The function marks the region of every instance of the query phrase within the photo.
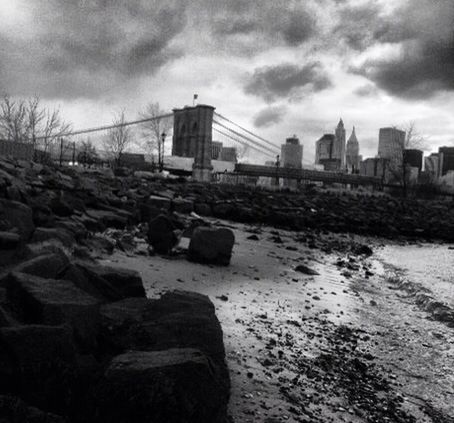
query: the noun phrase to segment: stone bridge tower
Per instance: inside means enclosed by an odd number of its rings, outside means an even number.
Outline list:
[[[198,105],[193,107],[187,106],[182,109],[173,109],[174,117],[174,123],[172,153],[173,156],[190,157],[194,157],[193,170],[193,178],[198,181],[202,181],[207,182],[211,181],[211,173],[213,168],[211,164],[212,136],[212,127],[214,107],[207,105]]]

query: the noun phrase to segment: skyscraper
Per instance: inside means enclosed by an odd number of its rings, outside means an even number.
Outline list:
[[[347,142],[346,149],[346,167],[349,172],[354,173],[358,171],[360,162],[359,149],[359,143],[356,136],[355,128],[354,126],[352,132]]]
[[[380,128],[379,134],[378,157],[385,158],[393,160],[402,160],[402,153],[405,146],[405,138],[406,132],[392,127],[387,128]]]
[[[333,156],[332,158],[340,160],[340,168],[344,170],[345,164],[345,155],[346,137],[346,133],[342,119],[341,118],[335,130],[335,141],[333,147]]]

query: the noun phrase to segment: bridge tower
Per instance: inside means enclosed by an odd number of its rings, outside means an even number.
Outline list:
[[[183,157],[194,157],[193,170],[193,178],[198,181],[208,182],[211,181],[211,173],[213,168],[211,164],[212,136],[212,129],[213,115],[215,108],[208,105],[198,105],[193,107],[187,106],[182,109],[173,109],[174,121],[172,155]]]

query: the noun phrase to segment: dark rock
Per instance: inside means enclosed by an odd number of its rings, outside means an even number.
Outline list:
[[[253,234],[249,236],[248,235],[247,239],[252,240],[258,241],[259,239],[259,237],[257,235]]]
[[[0,250],[7,250],[14,249],[19,245],[20,241],[20,237],[17,233],[0,231]]]
[[[198,214],[202,216],[211,216],[212,214],[212,210],[210,205],[206,203],[196,203],[194,206],[194,211]]]
[[[58,253],[53,253],[41,255],[21,263],[14,268],[13,271],[21,273],[28,274],[45,278],[58,278],[65,270],[69,265],[69,261],[66,255],[62,252]]]
[[[63,198],[59,197],[52,199],[50,203],[50,208],[55,215],[62,217],[67,217],[72,215],[74,211],[74,210]]]
[[[203,263],[210,263],[224,265],[228,265],[230,262],[233,247],[235,240],[234,234],[230,229],[224,228],[217,228],[199,227],[194,230],[191,238],[188,251],[188,255],[191,260]]]
[[[226,408],[229,395],[222,380],[213,370],[209,359],[199,350],[185,348],[152,352],[132,351],[115,357],[106,371],[102,380],[95,391],[95,407],[97,411],[92,421],[99,422],[137,423],[147,421],[174,423],[224,423],[226,419]]]
[[[307,275],[319,275],[319,273],[313,269],[312,269],[305,265],[301,264],[295,267],[295,271],[297,271]]]
[[[54,325],[69,324],[74,330],[75,337],[83,348],[95,346],[99,320],[98,301],[94,298],[78,288],[71,281],[50,279],[45,279],[30,275],[18,273],[12,273],[8,276],[7,287],[8,298],[12,303],[23,321],[28,323]]]
[[[75,237],[70,232],[63,228],[49,228],[37,227],[33,233],[32,242],[42,242],[47,241],[51,239],[57,239],[61,241],[64,246],[70,248],[75,245]]]
[[[167,217],[163,215],[159,215],[159,216],[149,222],[148,239],[149,242],[157,253],[162,254],[169,254],[173,248],[177,245],[179,239],[177,234],[175,231],[176,229],[174,223]]]
[[[358,255],[364,255],[369,256],[373,254],[373,250],[369,246],[362,244],[353,244],[351,248],[352,253]]]
[[[178,213],[189,214],[194,211],[194,205],[193,201],[182,198],[176,198],[172,200],[172,210]]]
[[[33,216],[31,208],[19,202],[2,199],[0,197],[0,220],[4,219],[10,224],[10,228],[17,228],[18,231],[22,239],[27,240],[30,238],[34,230]]]
[[[140,274],[137,271],[128,269],[96,265],[85,264],[84,268],[92,274],[94,274],[99,277],[106,280],[116,291],[120,293],[123,298],[130,297],[146,297],[145,292]]]
[[[152,195],[147,199],[146,203],[149,207],[150,206],[154,207],[162,211],[169,211],[171,206],[172,202],[170,198]]]
[[[3,423],[66,423],[67,420],[57,415],[40,410],[37,408],[28,405],[19,398],[14,396],[0,395],[0,421]]]
[[[55,411],[62,408],[70,400],[72,380],[77,365],[75,348],[73,343],[72,332],[68,326],[26,325],[0,328],[0,391],[13,393],[19,395],[24,400],[44,409]]]

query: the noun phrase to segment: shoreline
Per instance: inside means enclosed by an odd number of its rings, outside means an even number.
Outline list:
[[[222,268],[191,263],[180,257],[130,257],[118,252],[100,262],[113,266],[131,267],[141,272],[148,296],[158,295],[168,289],[188,289],[208,295],[214,304],[224,333],[227,361],[231,376],[232,390],[229,411],[234,422],[282,422],[369,421],[366,415],[375,415],[382,419],[399,422],[432,422],[430,414],[442,416],[436,422],[449,422],[454,409],[442,407],[444,391],[438,388],[434,401],[423,396],[427,386],[435,385],[435,375],[412,372],[404,344],[401,351],[380,349],[376,344],[393,344],[396,336],[406,334],[408,324],[389,327],[384,318],[396,319],[396,313],[404,306],[407,310],[406,322],[412,317],[438,333],[447,341],[453,329],[425,319],[425,313],[409,303],[404,303],[395,290],[388,290],[375,257],[354,256],[346,252],[323,252],[323,245],[313,248],[294,240],[300,238],[305,232],[279,231],[269,227],[254,227],[259,241],[249,240],[251,226],[236,223],[224,222],[235,230],[236,242],[230,267]],[[380,248],[382,240],[349,235],[325,234],[319,244],[329,245],[366,241],[375,249]],[[352,391],[338,380],[357,373],[356,365],[360,365],[360,378]],[[293,269],[299,264],[304,264],[321,274],[312,276],[299,273]],[[420,383],[407,392],[403,388],[403,382],[413,379]],[[338,373],[339,357],[348,365]],[[365,401],[362,405],[353,399],[359,395]],[[364,387],[372,387],[370,394],[361,393]],[[378,402],[379,407],[366,405],[373,400]],[[327,363],[319,359],[326,356],[332,360]],[[376,400],[376,395],[385,395],[385,400]],[[347,267],[338,265],[339,260],[344,260]],[[276,242],[277,235],[282,242]],[[384,329],[393,334],[387,335]]]

